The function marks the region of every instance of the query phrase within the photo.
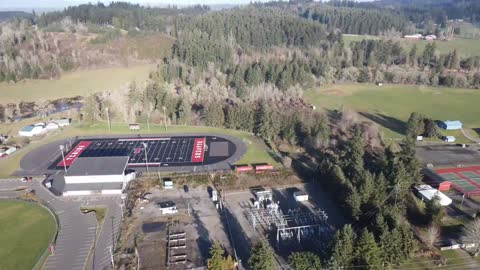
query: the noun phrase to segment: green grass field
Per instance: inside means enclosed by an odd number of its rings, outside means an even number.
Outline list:
[[[480,56],[480,39],[470,39],[458,37],[453,40],[449,41],[436,41],[437,51],[442,54],[446,54],[455,49],[460,55],[465,57],[472,56]],[[422,52],[427,44],[432,41],[419,40],[396,39],[401,43],[405,49],[407,53],[414,44],[416,44],[419,51]],[[377,39],[381,38],[376,36],[362,35],[344,35],[345,46],[349,47],[351,43],[355,41],[360,41],[366,39]]]
[[[44,101],[57,98],[70,97],[104,91],[110,90],[114,90],[122,86],[127,85],[134,80],[138,81],[142,81],[147,79],[150,71],[154,68],[150,65],[141,65],[139,66],[125,67],[90,70],[80,70],[62,75],[60,79],[48,80],[30,80],[19,82],[15,84],[4,83],[0,83],[0,103],[27,101]]]
[[[268,163],[277,167],[282,165],[272,157],[275,155],[272,152],[262,140],[250,133],[241,131],[226,129],[209,127],[195,126],[169,126],[166,132],[163,125],[150,125],[150,130],[148,132],[145,124],[141,126],[140,134],[160,134],[183,133],[213,133],[229,135],[239,138],[247,145],[247,151],[244,157],[237,164]],[[47,143],[70,137],[90,135],[115,134],[129,134],[130,132],[127,124],[120,124],[116,123],[112,124],[112,129],[110,132],[106,123],[100,123],[92,125],[83,125],[77,124],[67,128],[65,130],[50,134],[44,139],[34,141],[11,156],[0,160],[0,178],[8,178],[14,171],[18,170],[21,158],[27,153],[35,148]],[[0,132],[5,132],[13,129],[8,125],[0,125]],[[29,123],[25,120],[15,124],[20,127]]]
[[[45,209],[38,205],[21,201],[0,200],[0,269],[31,270],[46,249],[56,231],[56,222],[49,212]]]
[[[480,91],[467,89],[438,88],[410,85],[385,85],[380,87],[372,84],[341,84],[324,87],[319,89],[306,91],[304,96],[307,101],[320,108],[324,108],[328,110],[341,109],[342,107],[349,108],[359,112],[367,118],[383,126],[387,137],[401,138],[405,129],[405,124],[411,112],[415,111],[426,114],[436,120],[461,120],[467,128],[480,128],[480,120],[478,113],[478,102],[480,98]],[[445,135],[462,135],[457,131],[452,132],[445,132]]]

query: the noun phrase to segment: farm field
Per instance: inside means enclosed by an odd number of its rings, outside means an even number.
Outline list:
[[[71,97],[79,95],[83,96],[87,94],[115,89],[127,85],[132,81],[143,81],[147,79],[150,71],[153,69],[153,65],[138,65],[140,66],[107,68],[92,70],[80,70],[64,74],[59,79],[47,80],[30,80],[14,83],[0,83],[0,103],[27,101],[42,101],[66,97]]]
[[[163,125],[158,125],[150,124],[150,131],[148,131],[145,124],[141,124],[141,131],[134,134],[161,134],[184,133],[214,133],[234,136],[242,140],[247,145],[247,151],[244,157],[237,164],[268,163],[277,167],[282,165],[274,158],[274,154],[261,139],[257,138],[251,133],[240,131],[227,129],[198,126],[168,126],[166,132]],[[96,135],[128,134],[132,132],[128,129],[128,124],[118,123],[113,123],[110,132],[106,123],[99,123],[91,125],[85,125],[79,124],[73,125],[61,131],[56,131],[45,138],[40,140],[35,140],[9,157],[0,160],[0,178],[6,178],[19,168],[21,158],[27,153],[33,149],[47,143],[66,138],[78,136]],[[7,125],[0,125],[0,133],[12,129]],[[34,123],[34,120],[18,122],[18,126]]]
[[[53,217],[47,210],[36,204],[20,201],[0,200],[0,237],[0,243],[3,243],[0,247],[0,269],[10,269],[27,270],[32,269],[47,248],[49,243],[54,235],[56,230],[56,222]]]
[[[480,56],[480,39],[472,39],[457,37],[453,40],[449,41],[436,41],[437,50],[442,54],[447,54],[455,48],[460,55],[465,57],[472,56]],[[410,50],[411,47],[415,44],[417,45],[417,49],[422,53],[427,43],[432,41],[420,40],[416,40],[396,39],[401,43],[406,50]],[[345,46],[349,46],[353,41],[360,41],[366,39],[377,39],[381,38],[376,36],[362,35],[344,35]]]
[[[467,128],[480,128],[480,118],[478,118],[478,100],[480,100],[480,92],[476,90],[464,89],[439,88],[411,85],[385,85],[381,87],[371,84],[339,84],[323,87],[318,89],[306,91],[304,96],[307,101],[320,108],[324,108],[330,110],[345,108],[350,108],[360,113],[365,117],[377,123],[384,128],[386,137],[399,138],[403,136],[405,128],[405,123],[408,119],[410,113],[414,111],[426,114],[436,120],[461,120]]]

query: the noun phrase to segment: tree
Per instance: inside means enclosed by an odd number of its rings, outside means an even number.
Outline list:
[[[406,132],[407,136],[408,136],[412,138],[417,138],[415,137],[424,133],[423,119],[422,115],[416,112],[412,112],[407,122],[407,130]]]
[[[250,257],[248,261],[248,265],[250,269],[255,270],[273,270],[274,268],[274,260],[273,253],[267,242],[263,241],[258,243],[253,247],[253,248],[251,252]]]
[[[224,254],[225,253],[223,249],[218,241],[217,241],[211,246],[210,251],[210,256],[208,260],[207,261],[207,269],[210,270],[230,270],[235,269],[235,264],[233,260],[230,256],[225,257]]]
[[[203,115],[205,122],[206,125],[214,127],[219,127],[223,126],[225,118],[224,113],[222,107],[215,103],[211,102],[211,103],[207,104],[203,111]]]
[[[333,242],[331,261],[330,263],[333,268],[339,268],[348,267],[352,265],[354,258],[354,250],[355,240],[356,236],[351,225],[347,224],[339,231],[337,231],[332,242]]]
[[[480,253],[480,219],[476,217],[476,219],[466,224],[463,230],[462,241],[465,244],[475,244],[475,248],[473,252],[473,256],[477,257]]]
[[[254,132],[259,135],[262,139],[268,140],[272,137],[271,122],[271,112],[268,103],[264,100],[262,100],[259,104],[255,119],[256,117]]]
[[[434,196],[431,200],[427,201],[426,204],[425,212],[427,216],[430,221],[438,224],[441,220],[445,214],[445,210],[443,208],[440,204],[440,199],[438,196]]]
[[[320,270],[322,265],[321,266],[321,261],[319,257],[315,254],[310,252],[293,252],[288,258],[288,262],[293,269],[298,270]]]
[[[368,232],[368,230],[364,229],[360,238],[357,243],[355,251],[355,265],[361,265],[366,267],[363,269],[384,269],[382,261],[381,249],[378,246],[372,233]]]
[[[440,231],[438,226],[434,224],[430,224],[421,234],[421,237],[420,237],[423,243],[429,248],[434,248],[439,242],[440,235]]]
[[[359,129],[355,129],[355,132],[353,137],[345,143],[343,153],[343,165],[344,171],[346,176],[354,182],[358,182],[364,170],[364,161],[363,157],[365,152],[364,150],[364,146],[361,135],[361,131]]]
[[[177,116],[177,120],[178,124],[188,124],[190,123],[191,115],[191,106],[186,100],[182,99],[180,99],[180,101],[178,103],[176,112]]]

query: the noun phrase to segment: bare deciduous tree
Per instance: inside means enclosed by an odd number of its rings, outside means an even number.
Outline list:
[[[475,248],[474,251],[473,256],[478,256],[480,252],[480,219],[475,219],[475,220],[465,225],[463,232],[462,240],[464,244],[475,244]]]
[[[440,239],[440,231],[437,225],[431,224],[422,232],[421,237],[422,242],[430,248],[432,248],[439,243]]]

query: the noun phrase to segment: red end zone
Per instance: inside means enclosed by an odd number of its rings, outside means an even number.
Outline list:
[[[203,162],[204,160],[205,149],[206,139],[204,138],[197,138],[194,140],[194,144],[193,146],[191,162],[198,163]]]
[[[73,163],[76,159],[91,143],[90,141],[81,141],[76,147],[65,156],[65,160],[63,160],[56,165],[58,166],[69,166],[73,164]]]

